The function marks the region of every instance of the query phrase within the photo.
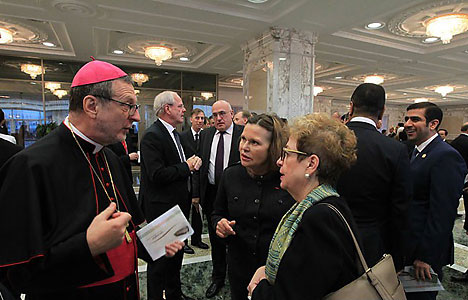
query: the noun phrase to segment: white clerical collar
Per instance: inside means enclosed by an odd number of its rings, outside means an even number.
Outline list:
[[[161,121],[161,122],[166,128],[170,134],[173,134],[173,132],[176,128],[167,122],[165,121],[161,118],[158,119]]]
[[[103,147],[102,145],[92,140],[85,135],[76,128],[69,120],[69,116],[67,116],[64,121],[64,124],[70,129],[77,135],[84,140],[89,143],[96,147],[95,148],[93,151],[93,154],[95,154],[100,151]]]
[[[234,123],[233,121],[231,124],[231,126],[224,132],[230,135],[232,135],[233,131]],[[216,130],[216,134],[217,134],[221,131],[218,130]]]
[[[377,129],[376,123],[372,119],[365,117],[354,117],[349,121],[352,122],[361,122],[369,124],[373,126]]]
[[[416,146],[417,150],[420,152],[422,152],[438,135],[439,137],[438,133],[436,133],[424,142],[422,143],[418,146]]]
[[[468,136],[468,133],[461,132],[463,133],[460,134]]]

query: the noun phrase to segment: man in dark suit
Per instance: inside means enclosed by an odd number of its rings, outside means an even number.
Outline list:
[[[175,127],[183,122],[185,109],[182,100],[175,92],[166,91],[157,95],[154,101],[154,108],[158,119],[146,131],[141,142],[141,184],[139,198],[147,221],[150,222],[178,204],[187,218],[191,200],[189,188],[189,179],[192,172],[199,168],[201,161],[196,155],[187,159],[182,148],[179,135]],[[163,300],[163,290],[165,290],[165,299],[169,300],[176,299],[192,299],[183,295],[181,289],[180,275],[183,253],[179,252],[172,258],[163,257],[153,262],[148,262],[147,276],[148,300]]]
[[[411,104],[407,109],[404,126],[409,140],[415,145],[410,161],[410,171],[413,188],[413,199],[410,204],[409,213],[410,232],[408,254],[409,261],[415,269],[416,277],[420,279],[431,278],[430,271],[431,267],[437,274],[441,280],[443,276],[442,266],[454,263],[454,248],[452,231],[467,169],[464,160],[456,150],[441,139],[437,133],[437,129],[442,121],[443,113],[437,105],[429,102]],[[437,292],[420,292],[418,293],[407,293],[407,299],[436,299]]]
[[[461,128],[461,133],[458,137],[453,140],[451,144],[461,155],[465,161],[468,168],[468,123],[465,123]],[[464,204],[465,210],[465,218],[464,229],[468,232],[468,175],[465,179],[463,194]],[[451,276],[452,281],[459,282],[468,282],[468,270],[461,276]]]
[[[375,265],[385,253],[390,253],[393,257],[397,269],[403,268],[403,234],[407,227],[407,212],[410,196],[409,169],[409,160],[406,147],[397,141],[380,134],[377,130],[377,121],[383,117],[385,102],[385,92],[382,86],[370,83],[364,83],[357,87],[351,97],[350,110],[350,121],[346,124],[355,134],[357,138],[357,161],[350,170],[342,175],[338,183],[337,190],[346,200],[356,221],[362,241],[362,248],[365,259],[370,266]]]
[[[189,157],[198,153],[200,140],[200,136],[202,129],[204,126],[205,116],[203,110],[196,108],[192,110],[190,119],[191,123],[191,127],[181,133],[181,141],[185,154]],[[201,238],[202,230],[202,219],[200,215],[199,204],[199,197],[197,189],[192,189],[191,223],[195,233],[191,236],[191,243],[192,245],[202,249],[207,249],[210,247],[205,243],[203,243]],[[184,253],[193,254],[194,250],[186,243],[184,249]],[[196,183],[192,182],[192,186],[196,185]],[[192,180],[196,177],[197,176],[193,176]]]
[[[233,116],[233,111],[230,104],[225,101],[221,100],[214,103],[212,107],[212,112],[214,120],[214,126],[206,129],[202,131],[200,143],[199,155],[204,163],[203,163],[199,173],[198,185],[202,209],[206,216],[207,220],[211,220],[211,214],[213,210],[213,204],[216,196],[219,180],[224,169],[228,166],[240,160],[240,156],[238,147],[240,136],[243,130],[243,126],[235,125],[232,120]],[[208,298],[214,297],[224,285],[224,281],[226,276],[226,246],[222,240],[216,235],[215,229],[209,224],[208,229],[211,245],[211,251],[213,267],[212,274],[212,282],[205,293]]]
[[[136,149],[133,149],[132,143],[129,143],[130,139],[130,135],[127,135],[126,139],[120,142],[112,144],[107,147],[113,151],[119,158],[123,164],[126,172],[132,182],[133,182],[133,177],[131,169],[131,162],[137,163],[139,157]]]
[[[0,169],[6,161],[12,156],[23,149],[21,146],[17,145],[14,144],[2,139],[0,139]]]

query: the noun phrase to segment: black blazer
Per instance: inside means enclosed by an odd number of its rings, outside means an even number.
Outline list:
[[[181,143],[183,147],[186,158],[188,158],[198,153],[198,150],[197,145],[192,133],[191,128],[180,133]],[[198,133],[201,134],[201,131]],[[200,140],[200,135],[199,138]]]
[[[206,194],[207,188],[209,183],[208,180],[208,170],[210,157],[211,147],[216,131],[215,126],[210,128],[206,129],[201,132],[200,141],[199,157],[202,159],[202,165],[198,174],[199,177],[197,185],[199,185],[194,190],[194,197],[199,195],[202,207],[209,209],[210,212],[211,210],[215,199],[207,199]],[[234,164],[240,160],[240,155],[238,147],[241,135],[244,128],[245,127],[234,124],[230,153],[228,164],[228,166]]]
[[[438,136],[410,163],[411,180],[413,185],[414,195],[409,209],[410,237],[409,241],[411,264],[414,259],[418,259],[440,269],[444,265],[453,263],[453,237],[452,232],[459,202],[467,169],[465,162],[456,150]]]
[[[125,170],[131,181],[133,182],[133,177],[131,169],[131,163],[130,158],[125,149],[122,143],[123,142],[119,142],[106,146],[115,153],[119,158],[123,164],[125,168]],[[138,151],[134,149],[133,150],[130,142],[129,144],[129,137],[127,134],[126,142],[128,153],[132,153]]]
[[[274,285],[270,285],[266,279],[262,280],[255,289],[252,296],[252,300],[265,300],[276,299],[299,300],[307,299],[314,300],[322,299],[326,295],[339,289],[357,278],[363,271],[358,263],[356,250],[350,234],[344,223],[335,212],[325,205],[318,203],[329,203],[336,207],[343,215],[352,229],[358,240],[360,238],[348,207],[343,199],[335,197],[328,197],[317,203],[305,211],[292,240],[281,260]]]
[[[451,145],[458,151],[465,161],[465,162],[468,168],[468,135],[462,134],[461,134],[451,142]]]
[[[183,209],[189,200],[189,192],[187,182],[191,173],[189,167],[185,162],[181,162],[177,149],[169,133],[160,120],[157,120],[146,130],[140,144],[141,158],[141,183],[139,195],[139,200],[148,222],[165,212],[157,210],[157,203],[163,203],[162,207],[166,208],[178,204]]]
[[[338,193],[347,201],[360,232],[363,244],[363,252],[368,264],[373,266],[386,253],[392,254],[396,267],[403,267],[402,259],[404,252],[404,234],[408,228],[407,215],[411,191],[409,175],[409,160],[406,147],[396,140],[383,135],[373,126],[364,122],[351,121],[347,125],[355,134],[357,138],[357,162],[345,173],[340,178],[337,187]]]
[[[0,138],[0,169],[6,161],[12,156],[23,149],[24,148],[20,146]]]

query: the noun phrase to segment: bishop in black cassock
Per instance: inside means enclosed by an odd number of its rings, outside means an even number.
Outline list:
[[[122,70],[106,62],[92,61],[79,70],[73,81],[70,102],[70,115],[57,129],[8,161],[0,172],[0,218],[2,222],[3,236],[0,251],[0,272],[7,273],[8,285],[16,292],[26,293],[28,299],[138,299],[137,265],[135,228],[144,221],[129,179],[122,170],[123,166],[117,156],[102,146],[123,140],[133,121],[139,121],[138,106],[131,81]],[[178,243],[166,247],[167,255],[172,255],[184,244]]]

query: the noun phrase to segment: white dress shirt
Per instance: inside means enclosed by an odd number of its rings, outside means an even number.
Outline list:
[[[164,119],[159,118],[159,119],[161,122],[166,128],[170,135],[177,150],[179,150],[173,131],[177,128],[174,127],[170,124],[163,120]],[[181,161],[181,162],[185,162],[186,160],[185,154],[183,150],[183,147],[181,147],[182,154]],[[178,153],[180,152],[178,151],[177,151]],[[180,154],[179,155],[180,157]]]
[[[210,160],[209,159],[208,175],[208,179],[210,184],[215,185],[215,164],[217,148],[220,135],[220,133],[217,129],[211,145]],[[232,140],[233,131],[234,123],[232,123],[230,127],[227,129],[223,135],[224,147],[224,157],[223,170],[228,166]]]

